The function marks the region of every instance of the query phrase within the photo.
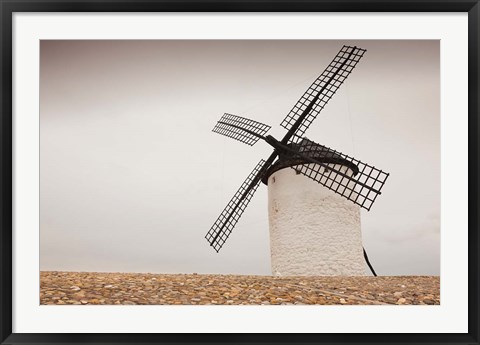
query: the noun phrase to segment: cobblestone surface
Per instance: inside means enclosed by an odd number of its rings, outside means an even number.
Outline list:
[[[440,304],[440,278],[435,276],[395,276],[373,277],[283,277],[232,275],[172,274],[108,273],[79,272],[40,272],[40,305],[95,305],[100,304],[111,305],[155,305],[159,304],[188,305],[238,305],[242,304],[253,305],[317,304],[326,305],[368,305],[391,304],[406,305],[411,304],[436,305]]]

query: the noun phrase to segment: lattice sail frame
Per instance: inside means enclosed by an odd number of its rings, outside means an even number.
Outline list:
[[[246,208],[257,189],[260,183],[262,175],[265,173],[267,167],[265,167],[265,161],[262,159],[248,176],[224,209],[208,232],[205,237],[212,247],[218,252],[220,250],[227,239]]]
[[[312,108],[305,117],[292,135],[289,141],[297,143],[302,139],[304,134],[319,113],[333,96],[341,85],[354,69],[366,51],[366,49],[344,45],[332,61],[318,78],[312,84],[294,106],[284,119],[280,125],[289,131],[300,118],[311,102],[317,98]]]
[[[261,138],[258,136],[264,136],[268,131],[272,127],[253,120],[238,116],[227,113],[225,113],[217,123],[214,128],[213,132],[224,135],[252,146]],[[257,136],[253,134],[248,132],[251,132],[257,134]]]
[[[381,194],[381,190],[389,175],[389,174],[359,160],[305,138],[297,147],[298,152],[307,157],[321,157],[322,164],[310,163],[292,166],[293,169],[306,176],[369,211],[375,201],[376,197]]]

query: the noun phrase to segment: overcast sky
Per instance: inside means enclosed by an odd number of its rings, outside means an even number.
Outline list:
[[[225,245],[218,254],[209,246],[204,236],[237,189],[261,158],[267,158],[272,149],[262,141],[252,147],[210,131],[225,111],[273,126],[269,133],[280,139],[286,132],[279,124],[310,84],[324,69],[344,44],[355,45],[367,49],[365,56],[305,134],[313,140],[369,163],[391,174],[370,212],[362,210],[362,230],[364,246],[377,273],[381,275],[440,274],[440,106],[439,41],[251,41],[41,41],[40,154],[40,261],[42,270],[189,273],[271,274],[267,205],[267,187],[262,184]]]

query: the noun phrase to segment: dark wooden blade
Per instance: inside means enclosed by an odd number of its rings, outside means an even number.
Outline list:
[[[212,132],[215,132],[232,138],[252,146],[261,138],[262,138],[271,127],[262,123],[242,117],[226,113],[225,113],[215,126]]]
[[[262,160],[260,161],[242,184],[215,222],[208,232],[205,237],[212,247],[218,252],[230,235],[230,234],[246,208],[257,189],[263,175],[276,157],[276,154],[272,154],[267,161]]]
[[[368,164],[364,163],[359,160],[327,147],[316,143],[308,139],[304,138],[302,142],[289,146],[298,152],[298,156],[294,154],[287,158],[291,160],[291,167],[299,173],[308,177],[365,209],[370,210],[377,196],[381,194],[381,190],[389,175],[389,174]],[[296,162],[301,163],[296,166]]]
[[[324,71],[313,83],[295,105],[282,122],[281,126],[288,130],[287,134],[281,142],[285,144],[289,142],[299,142],[308,128],[320,112],[356,66],[366,51],[367,50],[356,47],[343,46],[339,52]]]

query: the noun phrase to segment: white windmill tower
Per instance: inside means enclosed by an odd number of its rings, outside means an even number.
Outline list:
[[[379,194],[389,174],[359,160],[314,142],[304,137],[305,131],[359,62],[366,50],[357,47],[343,46],[324,72],[317,78],[288,114],[281,124],[288,132],[280,142],[269,135],[265,136],[270,126],[245,118],[225,113],[212,130],[252,146],[261,138],[273,147],[274,151],[267,160],[261,160],[247,178],[219,216],[205,237],[213,248],[218,252],[224,244],[262,180],[269,188],[269,211],[272,263],[272,273],[276,275],[365,275],[364,258],[375,276],[375,274],[362,247],[360,221],[360,207],[369,210]]]
[[[280,276],[293,275],[337,275],[360,276],[366,273],[364,264],[360,217],[360,207],[306,176],[291,168],[310,163],[300,158],[285,157],[280,159],[269,168],[262,180],[268,187],[268,208],[270,228],[271,259],[272,273]],[[351,176],[357,175],[359,171],[356,165],[329,150],[312,144],[309,156],[325,164],[325,167],[311,166],[314,171],[322,171],[327,174],[335,169]],[[341,175],[337,177],[338,183],[342,179]],[[305,148],[305,143],[300,144]]]

